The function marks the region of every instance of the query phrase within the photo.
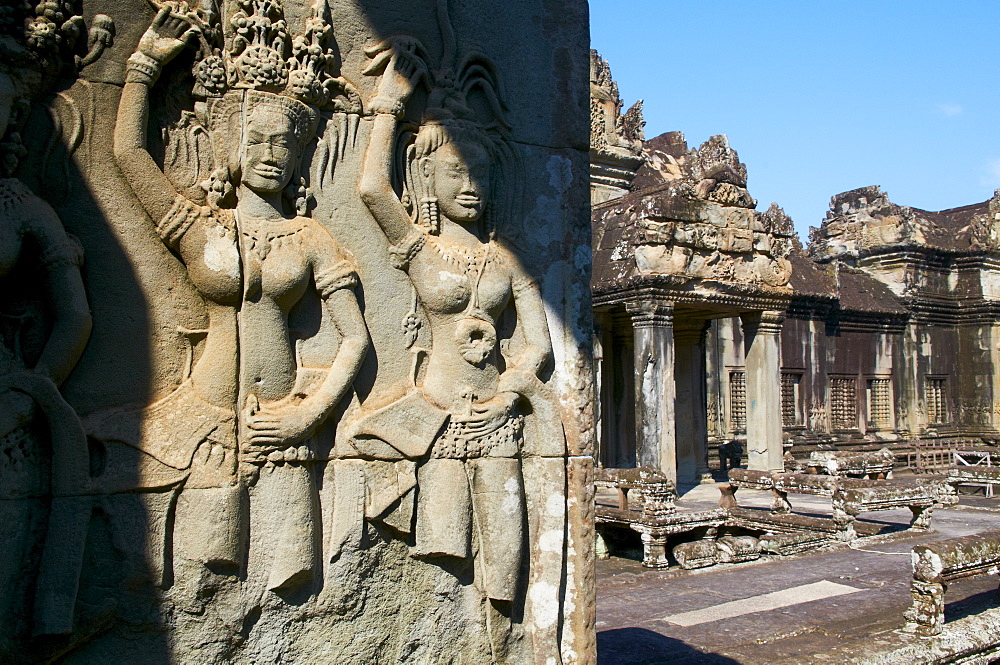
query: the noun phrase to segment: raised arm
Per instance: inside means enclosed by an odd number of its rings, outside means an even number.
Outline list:
[[[401,245],[414,228],[409,217],[390,184],[397,122],[403,116],[405,100],[409,98],[416,83],[425,72],[421,60],[415,56],[415,42],[385,42],[375,49],[375,62],[365,73],[374,73],[385,67],[379,83],[378,94],[370,106],[375,115],[374,124],[366,154],[359,188],[361,198],[366,205],[392,245]]]
[[[401,245],[411,231],[413,226],[407,213],[393,190],[390,181],[393,148],[397,119],[392,115],[386,113],[376,115],[369,145],[367,149],[359,188],[361,198],[379,225],[391,245]]]
[[[155,221],[159,221],[170,211],[178,192],[155,163],[147,150],[146,139],[149,108],[149,92],[162,67],[183,49],[188,40],[198,32],[192,25],[192,16],[184,16],[171,12],[171,6],[165,6],[157,15],[141,39],[135,53],[129,58],[125,86],[122,93],[114,136],[114,154],[119,167],[146,211]]]

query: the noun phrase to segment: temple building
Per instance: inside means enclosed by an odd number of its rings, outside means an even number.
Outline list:
[[[677,131],[644,141],[641,102],[625,112],[607,63],[594,51],[591,63],[592,130],[591,173],[595,339],[600,397],[599,462],[606,467],[653,466],[683,485],[710,480],[718,445],[742,447],[750,469],[780,470],[786,453],[804,452],[821,445],[838,447],[902,446],[945,437],[981,440],[1000,438],[1000,375],[994,353],[1000,332],[1000,193],[987,202],[934,213],[895,204],[876,186],[834,195],[828,214],[803,248],[787,215],[775,203],[761,213],[747,188],[747,171],[724,136],[714,136],[695,149]]]

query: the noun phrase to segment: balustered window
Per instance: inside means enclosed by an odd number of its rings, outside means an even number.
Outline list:
[[[831,421],[834,429],[854,429],[858,428],[857,409],[857,381],[855,377],[832,377],[830,381],[830,395]]]
[[[925,399],[927,415],[927,422],[931,424],[944,423],[948,422],[948,418],[945,388],[946,383],[946,379],[942,377],[929,377],[925,379]]]
[[[738,433],[742,433],[746,431],[746,376],[745,371],[731,371],[729,375],[730,397],[730,418],[731,428]]]
[[[782,423],[783,427],[793,427],[801,424],[799,405],[799,386],[801,378],[801,373],[793,372],[783,372],[781,376],[781,397]]]
[[[868,422],[870,427],[881,429],[891,428],[892,424],[891,411],[891,387],[889,378],[873,378],[868,380]]]

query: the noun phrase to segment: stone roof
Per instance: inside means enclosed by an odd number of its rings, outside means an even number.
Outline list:
[[[966,254],[1000,250],[1000,231],[996,215],[1000,210],[1000,194],[985,202],[936,212],[894,204],[877,185],[842,193],[832,197],[829,210],[820,227],[811,229],[809,255],[817,261],[852,260],[867,255],[904,249]]]
[[[793,299],[820,300],[827,301],[843,311],[853,311],[861,313],[880,313],[896,315],[906,314],[908,310],[885,284],[862,270],[838,263],[819,263],[811,259],[797,241],[788,257],[792,265],[792,274],[789,284],[793,291]]]
[[[760,289],[762,294],[787,293],[790,265],[787,258],[793,234],[791,221],[776,204],[761,214],[746,188],[746,169],[724,135],[714,136],[696,149],[689,149],[681,133],[673,131],[643,143],[643,162],[628,194],[593,206],[593,244],[594,256],[593,287],[596,294],[646,283],[681,285],[695,283],[710,283]]]
[[[839,299],[840,309],[861,312],[877,312],[897,314],[906,314],[908,310],[884,283],[861,270],[845,266],[840,266],[836,275],[839,286]]]
[[[820,227],[811,229],[809,247],[803,248],[793,230],[791,220],[776,203],[762,213],[748,190],[746,168],[724,134],[715,136],[692,150],[681,132],[668,132],[643,142],[641,101],[626,113],[606,60],[591,52],[591,180],[593,260],[592,287],[596,303],[616,303],[646,289],[660,297],[693,305],[725,302],[737,309],[755,309],[765,301],[782,308],[788,303],[815,313],[835,310],[859,320],[878,322],[880,317],[897,320],[914,311],[914,296],[943,299],[968,296],[981,300],[985,292],[1000,302],[1000,279],[967,279],[949,287],[947,294],[911,292],[913,279],[880,264],[878,256],[902,253],[934,263],[949,255],[970,258],[975,265],[985,255],[1000,260],[1000,189],[990,201],[941,211],[930,211],[894,204],[878,186],[860,188],[831,197],[830,208]]]

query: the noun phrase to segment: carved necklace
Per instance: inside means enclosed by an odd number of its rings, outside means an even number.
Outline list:
[[[254,251],[263,263],[271,251],[289,243],[302,244],[301,232],[307,228],[304,219],[300,217],[296,217],[290,220],[263,220],[249,217],[240,220],[240,232],[245,242],[247,251]]]
[[[303,241],[302,232],[307,228],[306,218],[298,217],[288,220],[271,220],[235,215],[241,239],[241,252],[245,277],[244,296],[248,301],[256,302],[262,295],[262,266],[271,251],[287,244],[301,245]],[[260,261],[247,261],[251,253],[258,257]]]
[[[472,272],[478,272],[480,277],[487,263],[495,260],[491,247],[492,241],[487,242],[482,249],[475,249],[471,250],[458,245],[447,247],[431,235],[427,241],[433,246],[443,259],[466,275]],[[476,283],[478,289],[478,277]]]

